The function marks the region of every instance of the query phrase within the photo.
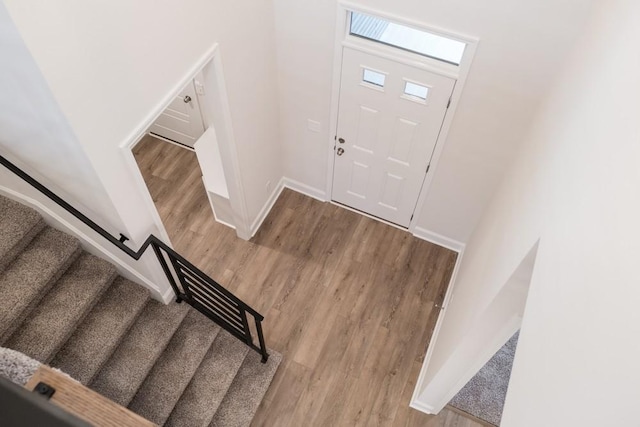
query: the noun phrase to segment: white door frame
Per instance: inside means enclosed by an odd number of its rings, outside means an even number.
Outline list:
[[[445,117],[432,157],[429,170],[425,177],[417,202],[413,217],[408,228],[409,232],[414,233],[424,205],[427,198],[428,192],[454,116],[476,51],[479,40],[476,38],[447,31],[433,26],[399,17],[383,11],[369,8],[358,4],[342,0],[338,2],[334,48],[334,59],[330,116],[330,140],[327,146],[327,174],[326,189],[327,201],[332,201],[332,192],[334,172],[334,156],[335,137],[337,133],[340,87],[342,68],[342,59],[343,47],[346,46],[439,74],[456,79],[456,83],[452,94],[451,103]],[[417,55],[403,51],[397,48],[385,46],[379,43],[349,36],[348,14],[351,10],[386,19],[467,43],[461,63],[457,67],[440,61],[427,58],[421,58]],[[392,224],[378,218],[374,218],[386,223]]]
[[[152,217],[161,237],[167,244],[172,245],[161,218],[154,203],[132,151],[134,146],[144,137],[150,127],[185,86],[191,81],[198,78],[205,87],[205,96],[199,98],[202,115],[206,126],[213,126],[216,132],[226,180],[228,184],[229,198],[238,237],[248,241],[251,237],[250,224],[248,218],[245,194],[242,183],[236,144],[233,131],[231,116],[219,47],[217,42],[205,53],[173,87],[120,146],[126,163],[130,169],[134,184]]]

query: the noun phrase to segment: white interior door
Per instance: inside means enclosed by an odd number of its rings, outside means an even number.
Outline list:
[[[338,202],[404,227],[409,225],[446,112],[456,80],[354,49],[346,46],[343,51],[337,138],[335,150],[332,198]]]
[[[181,91],[150,128],[148,132],[193,148],[195,143],[204,132],[204,127],[200,108],[193,81],[192,81]]]

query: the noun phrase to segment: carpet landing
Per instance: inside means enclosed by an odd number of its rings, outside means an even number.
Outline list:
[[[118,275],[114,266],[83,251],[76,239],[45,225],[38,212],[0,196],[0,291],[5,297],[0,302],[0,374],[18,383],[25,383],[41,362],[60,369],[82,383],[159,425],[194,427],[201,426],[249,426],[283,358],[273,350],[267,364],[262,364],[258,355],[200,313],[183,304],[164,305],[150,299],[148,291]]]
[[[496,426],[499,426],[505,401],[509,381],[519,334],[517,332],[481,369],[448,404],[452,406]]]

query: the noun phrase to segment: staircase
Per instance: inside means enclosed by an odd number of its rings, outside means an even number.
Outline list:
[[[159,425],[174,426],[249,426],[281,360],[281,356],[273,351],[266,364],[261,363],[261,356],[197,311],[184,304],[162,304],[150,299],[148,291],[118,275],[114,266],[82,250],[76,239],[46,225],[36,211],[0,196],[0,345],[19,351],[41,362],[60,369],[97,392]]]

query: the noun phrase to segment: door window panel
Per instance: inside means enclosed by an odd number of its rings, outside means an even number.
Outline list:
[[[385,74],[368,69],[364,68],[363,71],[363,81],[367,83],[375,85],[380,87],[384,87],[386,75]]]
[[[377,17],[358,12],[352,11],[350,23],[350,35],[359,37],[392,46],[424,56],[456,65],[460,64],[466,47],[466,43],[404,25],[396,23]]]

